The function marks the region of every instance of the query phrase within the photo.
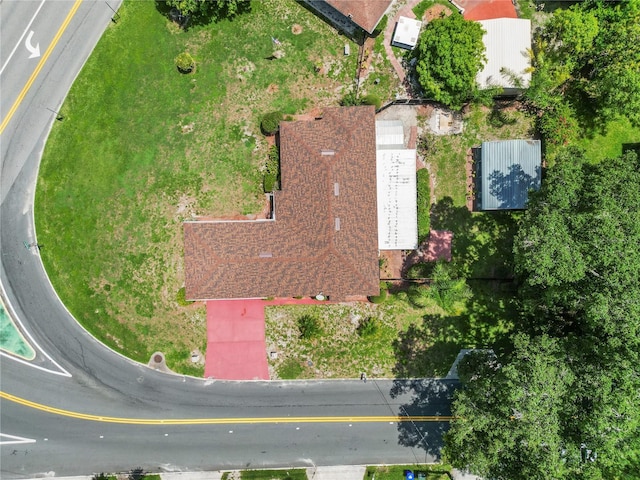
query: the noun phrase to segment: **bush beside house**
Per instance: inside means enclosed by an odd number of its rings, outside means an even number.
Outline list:
[[[418,236],[419,242],[422,242],[428,238],[430,230],[430,208],[431,204],[430,191],[430,175],[427,169],[424,168],[417,171],[417,206],[418,228]]]

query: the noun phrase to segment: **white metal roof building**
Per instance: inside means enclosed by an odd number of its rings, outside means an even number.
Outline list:
[[[530,58],[528,52],[531,48],[531,23],[529,19],[505,18],[478,21],[486,31],[483,37],[487,62],[482,71],[478,73],[476,80],[481,88],[500,86],[506,89],[520,88],[513,81],[512,77],[504,72],[510,72],[522,80],[522,88],[527,87],[531,79],[530,64]]]
[[[402,16],[400,16],[395,29],[391,44],[399,48],[412,49],[416,46],[422,25],[421,21]]]
[[[411,250],[418,247],[417,218],[416,161],[416,149],[404,149],[404,129],[401,121],[376,121],[377,160],[376,164],[377,180],[378,238],[379,250]]]

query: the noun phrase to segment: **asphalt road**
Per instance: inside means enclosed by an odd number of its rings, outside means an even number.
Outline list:
[[[0,476],[5,479],[34,477],[52,471],[56,476],[127,470],[138,465],[150,470],[176,471],[274,466],[421,462],[435,459],[446,422],[398,422],[383,418],[360,423],[358,416],[448,415],[453,383],[445,381],[377,381],[277,382],[217,382],[162,374],[130,361],[100,345],[79,326],[60,303],[48,281],[39,256],[47,253],[23,244],[36,242],[33,220],[33,198],[39,162],[47,136],[58,109],[79,70],[111,20],[112,12],[104,1],[39,0],[30,2],[1,0],[0,7],[0,83],[0,108],[3,129],[0,135],[0,281],[8,304],[38,345],[37,357],[29,366],[0,356],[0,391],[17,399],[0,398]],[[189,424],[144,425],[148,419],[202,419]],[[130,419],[124,424],[84,418],[80,414]],[[28,439],[29,443],[11,443],[9,435]],[[29,58],[37,42],[41,56]],[[249,419],[264,418],[266,423],[242,423]],[[19,399],[44,405],[40,410]],[[327,421],[312,423],[315,417],[324,417]],[[118,1],[108,2],[116,9]]]

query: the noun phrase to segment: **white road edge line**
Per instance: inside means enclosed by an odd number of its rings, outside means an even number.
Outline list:
[[[15,46],[9,56],[0,70],[0,75],[2,74],[9,62],[19,46],[20,46],[25,35],[30,28],[33,22],[44,4],[46,0],[42,0],[42,1],[23,33]]]
[[[27,336],[32,345],[57,367],[60,371],[51,370],[31,363],[11,355],[6,354],[4,351],[0,351],[0,356],[12,359],[18,362],[37,369],[50,373],[66,377],[73,377],[70,373],[62,367],[50,356],[42,348],[35,340],[26,328],[16,313],[15,310],[11,304],[1,281],[0,282],[0,293],[4,299],[4,304],[8,311],[7,314],[9,314],[13,320],[19,324],[22,333]]]
[[[0,445],[8,445],[23,444],[36,443],[36,440],[7,434],[0,433]],[[3,439],[7,436],[10,440],[6,441]]]

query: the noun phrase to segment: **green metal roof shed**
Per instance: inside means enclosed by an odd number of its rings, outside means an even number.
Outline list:
[[[479,205],[479,210],[497,210],[524,209],[528,200],[528,191],[533,190],[539,190],[541,182],[541,144],[539,140],[506,140],[504,141],[491,141],[482,143],[480,158],[477,164],[477,182]]]

